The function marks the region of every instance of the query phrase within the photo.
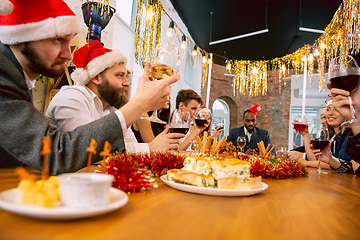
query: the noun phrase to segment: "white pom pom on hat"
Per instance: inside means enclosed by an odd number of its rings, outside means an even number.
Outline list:
[[[257,112],[261,110],[261,108],[259,104],[257,104],[255,105],[248,110],[250,111],[256,115],[257,117]]]
[[[10,1],[6,0],[0,0],[0,15],[5,15],[9,14],[13,11],[14,7],[14,6]]]

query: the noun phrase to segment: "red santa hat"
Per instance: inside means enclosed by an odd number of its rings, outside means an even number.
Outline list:
[[[259,104],[257,104],[255,105],[248,110],[250,111],[256,115],[257,117],[257,113],[260,109],[261,111],[261,108]]]
[[[321,108],[319,112],[319,114],[320,116],[325,114],[326,112],[326,107],[325,106]]]
[[[18,43],[34,41],[58,37],[80,32],[80,25],[78,20],[74,13],[63,0],[33,0],[29,1],[19,0],[0,0],[0,15],[5,15],[0,17],[0,41],[4,44],[13,45]]]
[[[326,107],[328,107],[328,106],[333,104],[333,99],[331,99],[333,98],[329,99],[325,101],[326,103]]]
[[[127,57],[118,50],[113,50],[104,48],[100,42],[95,40],[80,48],[74,52],[73,62],[77,68],[71,75],[71,77],[74,82],[86,85],[93,78],[100,73],[109,68],[120,63],[127,64]]]

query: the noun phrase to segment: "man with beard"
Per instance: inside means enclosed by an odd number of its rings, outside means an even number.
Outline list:
[[[72,78],[77,84],[73,86],[63,86],[51,101],[47,110],[46,115],[49,119],[51,124],[62,129],[64,131],[71,131],[78,127],[99,119],[120,108],[128,102],[126,94],[130,85],[126,77],[127,71],[126,67],[127,59],[119,50],[111,50],[103,47],[100,42],[95,40],[75,51],[73,61],[77,68],[71,75]],[[171,149],[178,149],[179,138],[183,137],[183,134],[169,133],[167,128],[153,140],[149,143],[138,143],[133,132],[128,128],[124,133],[126,149],[127,153],[154,153],[157,151],[161,151],[165,152]]]
[[[272,148],[272,144],[269,135],[268,131],[262,129],[256,128],[257,118],[257,113],[260,109],[260,107],[257,103],[256,105],[249,109],[245,111],[243,115],[244,125],[243,127],[231,129],[229,135],[226,140],[228,142],[232,142],[237,147],[237,141],[238,137],[246,137],[246,144],[244,148],[245,153],[251,155],[258,154],[259,150],[257,147],[257,143],[263,141],[266,148],[270,144],[270,149]],[[271,155],[275,155],[275,150],[271,151]]]
[[[70,41],[80,30],[79,22],[73,11],[61,0],[51,0],[45,1],[35,0],[31,1],[15,0],[8,1],[4,0],[0,8],[0,40],[0,155],[0,167],[12,167],[26,164],[37,169],[42,170],[42,157],[40,153],[42,148],[42,140],[44,136],[49,137],[52,143],[51,152],[48,156],[48,169],[50,174],[54,175],[64,172],[74,172],[86,166],[88,155],[86,149],[90,144],[92,137],[97,141],[97,152],[101,152],[106,141],[119,150],[125,150],[123,133],[131,124],[148,111],[161,108],[167,105],[170,97],[170,89],[169,85],[179,80],[179,75],[160,81],[150,82],[148,79],[150,75],[150,67],[145,68],[144,75],[140,78],[136,94],[130,102],[114,112],[98,120],[78,128],[70,132],[64,132],[50,125],[46,117],[33,106],[31,90],[34,86],[35,80],[42,74],[55,78],[60,76],[64,73],[66,62],[71,60]],[[101,156],[97,154],[92,157],[93,162],[100,160]]]

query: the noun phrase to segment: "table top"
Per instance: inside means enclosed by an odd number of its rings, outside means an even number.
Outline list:
[[[245,197],[224,197],[203,195],[184,192],[171,188],[158,179],[158,188],[153,189],[129,195],[129,201],[124,207],[104,215],[77,220],[65,221],[54,221],[34,219],[17,215],[0,209],[0,239],[132,239],[271,239],[360,239],[360,178],[350,174],[342,174],[329,172],[329,174],[319,174],[310,172],[308,177],[293,179],[262,179],[269,185],[268,189],[257,195]],[[15,188],[19,181],[13,173],[13,169],[0,169],[0,191]]]

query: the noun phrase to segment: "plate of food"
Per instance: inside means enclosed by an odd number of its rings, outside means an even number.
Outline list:
[[[161,180],[166,184],[171,187],[182,191],[194,193],[199,194],[217,196],[248,196],[255,195],[259,193],[260,193],[268,188],[268,185],[265,183],[261,183],[262,187],[254,189],[223,189],[208,187],[203,187],[184,184],[171,181],[169,181],[166,175],[162,175],[164,176],[161,176]]]
[[[60,220],[78,219],[83,218],[91,217],[104,214],[113,211],[122,207],[128,202],[128,195],[122,191],[114,188],[110,188],[109,193],[109,200],[108,204],[102,206],[82,207],[69,207],[62,205],[59,200],[55,207],[51,207],[47,208],[34,205],[21,204],[22,193],[21,190],[17,188],[7,190],[0,192],[0,208],[7,211],[20,215],[39,219]]]

